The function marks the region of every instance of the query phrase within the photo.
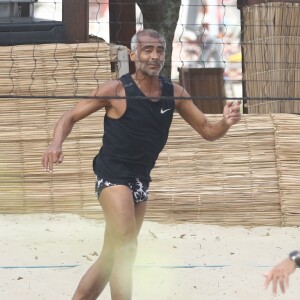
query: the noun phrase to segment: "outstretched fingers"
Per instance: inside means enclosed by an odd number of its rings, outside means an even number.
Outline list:
[[[54,149],[49,148],[48,150],[44,152],[42,159],[42,165],[45,171],[48,172],[52,173],[53,171],[53,165],[55,164],[59,164],[63,162],[63,159],[64,157],[62,152],[61,149],[57,150],[57,149],[52,150]]]
[[[264,287],[266,290],[269,286],[271,282],[272,284],[272,291],[274,295],[277,295],[278,290],[278,286],[279,286],[282,293],[285,294],[286,290],[289,286],[289,274],[285,272],[281,272],[271,271],[273,272],[266,273],[264,274],[265,280]]]

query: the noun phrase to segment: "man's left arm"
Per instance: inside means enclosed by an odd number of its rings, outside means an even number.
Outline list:
[[[241,118],[240,109],[240,101],[235,102],[233,101],[228,101],[224,107],[223,114],[223,118],[217,122],[213,122],[209,121],[205,115],[194,105],[193,101],[189,99],[190,95],[183,88],[178,85],[174,85],[174,93],[175,97],[183,97],[188,99],[178,99],[174,101],[176,101],[176,109],[183,119],[201,135],[205,140],[213,141],[218,139],[225,135],[231,126],[239,122]]]

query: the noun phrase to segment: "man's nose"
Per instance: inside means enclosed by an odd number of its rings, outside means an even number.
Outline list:
[[[151,54],[151,58],[154,59],[158,59],[159,57],[159,53],[155,50],[153,50]]]

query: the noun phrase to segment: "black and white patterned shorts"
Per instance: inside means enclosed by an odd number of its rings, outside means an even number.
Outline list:
[[[95,192],[98,199],[102,190],[108,187],[118,185],[123,185],[127,186],[132,190],[133,200],[135,205],[144,201],[148,200],[149,191],[148,193],[149,183],[146,181],[142,181],[138,178],[132,179],[127,182],[121,183],[111,182],[102,178],[97,178],[95,184]]]

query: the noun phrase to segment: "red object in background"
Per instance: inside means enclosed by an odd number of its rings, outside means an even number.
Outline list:
[[[95,20],[104,17],[109,8],[109,0],[89,0],[89,19],[91,20]]]

